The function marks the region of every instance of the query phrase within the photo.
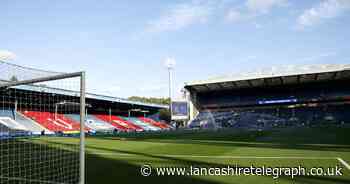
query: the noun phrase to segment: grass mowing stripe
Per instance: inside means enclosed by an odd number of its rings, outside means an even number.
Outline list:
[[[269,157],[265,156],[258,157],[260,156],[220,156],[202,155],[162,155],[154,154],[153,156],[171,157],[175,157],[194,158],[214,158],[231,159],[229,158],[238,159],[303,159],[320,160],[324,160],[339,159],[336,157],[279,157],[273,156]],[[131,154],[116,153],[100,152],[89,152],[89,154],[102,155],[106,155],[125,156],[137,156],[139,155]]]
[[[66,184],[64,183],[55,182],[49,181],[40,180],[32,179],[23,178],[15,177],[6,177],[0,176],[0,179],[4,179],[10,181],[26,182],[26,183],[30,182],[29,183],[35,182],[33,183],[39,183],[54,184]]]

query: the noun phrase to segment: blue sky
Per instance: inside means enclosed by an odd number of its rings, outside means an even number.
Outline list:
[[[176,60],[174,73],[174,92],[176,97],[184,82],[257,69],[288,65],[317,64],[343,64],[350,63],[350,0],[342,0],[301,1],[293,0],[207,0],[168,1],[160,0],[134,1],[117,1],[111,0],[91,1],[87,0],[63,1],[35,0],[36,1],[4,0],[0,3],[1,8],[0,15],[0,57],[17,64],[57,71],[86,71],[88,78],[87,86],[89,91],[122,97],[134,95],[145,96],[167,96],[167,72],[163,61],[170,56]]]

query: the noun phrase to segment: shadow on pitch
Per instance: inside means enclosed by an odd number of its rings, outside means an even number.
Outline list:
[[[33,184],[48,183],[78,183],[79,179],[79,147],[76,145],[64,145],[64,148],[60,145],[53,145],[49,146],[45,144],[40,144],[34,141],[30,138],[9,138],[0,140],[0,155],[1,159],[0,170],[0,183],[16,184],[21,183],[29,183]]]
[[[46,183],[78,183],[79,179],[79,146],[75,144],[62,143],[55,141],[50,141],[49,137],[42,140],[17,139],[0,140],[1,149],[0,150],[1,159],[7,160],[1,163],[0,183],[6,183],[10,184],[25,183],[37,184]],[[86,153],[86,184],[104,184],[125,183],[162,184],[166,183],[173,184],[192,184],[196,183],[207,184],[218,184],[217,182],[207,181],[202,179],[185,176],[170,176],[158,177],[154,175],[147,177],[141,176],[139,165],[130,163],[126,161],[115,159],[111,159]]]
[[[149,176],[142,176],[140,172],[141,167],[138,165],[131,164],[128,162],[116,159],[110,159],[102,157],[96,155],[88,154],[87,157],[87,184],[97,184],[104,183],[102,184],[124,183],[128,183],[132,184],[136,183],[151,184],[163,184],[167,183],[172,184],[196,184],[194,183],[203,184],[218,184],[217,182],[209,181],[197,178],[186,176],[157,176],[154,173]],[[152,170],[152,173],[157,172],[154,170]]]
[[[165,167],[171,165],[183,166],[183,167],[191,165],[193,166],[210,167],[227,167],[227,164],[215,163],[210,163],[202,161],[179,158],[168,156],[156,155],[145,153],[115,149],[92,146],[87,146],[88,149],[98,150],[102,153],[112,153],[109,155],[103,156],[87,152],[87,184],[104,183],[150,183],[154,184],[163,183],[192,183],[214,184],[219,182],[204,180],[199,178],[195,178],[187,176],[158,176],[152,175],[148,177],[142,176],[140,172],[140,165],[145,164],[154,164],[161,165]],[[341,184],[350,183],[350,179],[347,177],[330,177],[308,176],[300,176],[293,179],[289,177],[282,177],[278,179],[289,182],[316,184],[328,183]],[[260,176],[264,178],[267,177],[269,181],[273,182],[274,181],[271,176]],[[117,157],[123,155],[130,155],[135,157],[119,158]],[[66,143],[53,142],[55,144],[62,145],[66,145]],[[248,181],[258,181],[259,176],[256,176],[255,179]],[[234,165],[240,167],[250,167],[248,166]],[[113,155],[113,158],[105,158]],[[134,164],[129,162],[135,162],[140,164]],[[152,174],[157,171],[152,170]],[[231,179],[230,183],[235,183]]]
[[[214,163],[210,163],[201,161],[170,157],[170,156],[153,155],[151,154],[129,151],[114,149],[103,148],[91,146],[88,146],[88,148],[97,149],[103,151],[112,153],[116,153],[116,157],[118,157],[118,154],[125,154],[139,156],[138,161],[144,161],[146,160],[141,158],[141,157],[165,160],[161,162],[156,160],[157,163],[168,167],[171,163],[182,166],[190,166],[213,168],[217,167],[222,168],[227,167],[227,164]],[[130,171],[136,172],[138,174],[134,175],[133,181],[136,182],[140,181],[145,182],[144,178],[148,179],[146,183],[150,182],[151,183],[160,183],[164,182],[169,183],[208,183],[208,181],[195,180],[194,181],[192,177],[190,180],[186,180],[187,177],[171,176],[163,177],[159,177],[153,176],[149,178],[147,177],[140,177],[140,166],[135,166],[128,163],[126,167],[131,166]],[[312,184],[346,184],[350,182],[350,178],[338,177],[332,177],[310,176],[299,176],[293,179],[289,177],[282,177],[278,179],[291,182],[296,182]],[[126,163],[126,162],[119,160],[117,161],[113,159],[111,162],[115,162],[122,165]],[[251,167],[247,166],[235,165],[231,167]],[[271,178],[271,183],[272,182],[277,180],[272,180],[271,176],[259,176],[261,177],[265,177]],[[98,157],[98,156],[91,154],[90,157]],[[154,161],[149,160],[148,163],[153,163]],[[154,169],[152,173],[156,172]],[[123,169],[122,172],[126,172]],[[125,176],[127,180],[128,176]],[[233,181],[229,183],[234,183]]]

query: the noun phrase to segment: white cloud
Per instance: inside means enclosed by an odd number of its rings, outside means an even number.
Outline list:
[[[209,3],[204,3],[200,1],[195,1],[185,4],[180,4],[175,6],[171,8],[166,12],[158,19],[149,23],[148,27],[147,27],[146,31],[151,32],[155,32],[172,31],[177,30],[196,24],[201,24],[206,23],[211,13],[211,7]]]
[[[248,9],[252,12],[265,14],[270,12],[269,11],[273,8],[276,7],[286,6],[287,4],[287,0],[247,0],[246,4],[245,4]]]
[[[242,13],[236,10],[232,9],[233,10],[229,10],[225,17],[226,21],[231,22],[237,22],[242,20],[245,19],[244,15],[240,14]]]
[[[0,60],[6,61],[11,60],[17,59],[16,58],[17,56],[12,52],[11,52],[7,50],[0,50]]]
[[[269,13],[272,9],[280,7],[284,7],[288,5],[288,1],[286,0],[248,0],[241,6],[239,6],[229,10],[226,14],[225,19],[228,22],[234,22],[251,21],[257,18],[257,17],[265,15]],[[257,29],[262,28],[260,24],[255,23],[254,25]]]
[[[228,0],[218,0],[214,1],[210,0],[193,0],[186,3],[177,4],[169,8],[158,18],[149,22],[141,36],[145,33],[156,33],[170,31],[174,31],[183,29],[193,25],[204,24],[208,22],[212,18],[222,18],[222,12],[224,12],[224,17],[225,21],[230,22],[234,22],[251,21],[256,18],[263,15],[270,13],[271,9],[282,7],[288,5],[288,0],[248,0],[241,2],[238,6],[236,2],[234,7],[230,7],[234,1]],[[261,24],[253,24],[257,29],[261,28]],[[138,37],[141,35],[136,35]]]
[[[345,11],[350,9],[350,1],[348,0],[325,0],[311,8],[306,10],[298,17],[297,22],[298,26],[302,28],[308,26],[310,26],[315,25],[320,23],[324,20],[334,18],[340,15]]]

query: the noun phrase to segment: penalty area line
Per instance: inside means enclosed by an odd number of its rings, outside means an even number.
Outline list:
[[[283,157],[279,156],[225,156],[205,155],[171,155],[167,154],[163,155],[156,154],[154,155],[148,155],[150,156],[161,157],[167,157],[172,158],[170,157],[185,158],[203,158],[224,159],[290,159],[311,160],[332,160],[336,159],[338,161],[345,167],[349,170],[350,170],[350,165],[340,157],[307,157],[287,156]],[[124,157],[139,157],[139,155],[135,154],[119,153],[99,152],[89,152],[89,154],[100,155],[106,155]],[[149,157],[145,155],[144,155],[140,156]]]
[[[223,159],[286,159],[315,160],[332,160],[336,159],[339,162],[346,168],[350,171],[350,165],[340,157],[300,157],[294,156],[287,157],[289,156],[284,157],[278,156],[225,156],[205,155],[171,155],[167,154],[163,155],[156,154],[154,155],[149,155],[151,158],[152,156],[159,157],[167,157],[172,158],[170,157],[185,158],[202,158]],[[139,155],[135,154],[120,153],[100,152],[88,152],[88,154],[99,155],[106,155],[124,157],[139,157]],[[140,156],[149,157],[146,155],[142,155]]]
[[[350,165],[345,161],[341,158],[337,158],[338,161],[349,170],[350,170]]]

